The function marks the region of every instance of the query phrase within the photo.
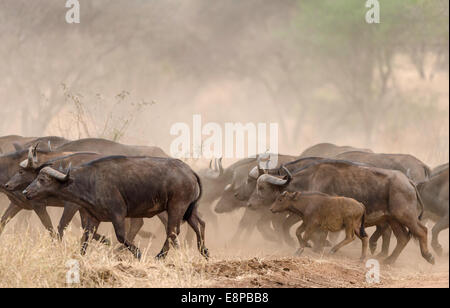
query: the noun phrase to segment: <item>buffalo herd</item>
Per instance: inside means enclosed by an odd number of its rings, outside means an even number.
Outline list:
[[[97,233],[100,222],[111,222],[118,241],[139,259],[142,253],[135,244],[135,236],[143,231],[144,218],[157,216],[166,230],[166,239],[157,258],[165,258],[171,246],[178,247],[181,226],[185,221],[196,236],[198,249],[203,257],[208,258],[209,252],[205,244],[205,223],[199,211],[211,227],[218,228],[220,216],[241,209],[245,210],[231,241],[239,242],[256,230],[268,241],[286,244],[298,248],[297,255],[309,246],[318,252],[335,241],[339,231],[344,231],[345,239],[333,245],[332,254],[358,237],[362,243],[362,259],[366,259],[366,250],[376,253],[378,240],[383,239],[380,255],[388,265],[395,262],[412,237],[417,239],[422,257],[432,265],[436,261],[428,246],[428,230],[424,222],[433,221],[431,247],[439,256],[444,252],[439,240],[439,233],[449,227],[449,167],[447,163],[432,169],[412,155],[375,153],[370,150],[324,143],[314,145],[297,156],[277,154],[277,166],[266,167],[272,156],[266,153],[238,161],[224,169],[221,159],[213,159],[208,167],[197,172],[184,162],[170,157],[159,147],[126,145],[103,139],[82,139],[74,141],[54,136],[38,138],[15,136],[0,137],[0,192],[6,195],[10,202],[0,221],[0,235],[10,220],[23,210],[34,211],[44,226],[51,234],[61,238],[75,214],[79,213],[83,231],[81,253],[85,254],[90,238],[108,244],[107,238]],[[61,207],[63,211],[58,227],[54,229],[47,207]],[[389,256],[392,232],[396,239],[396,246]],[[291,228],[298,223],[302,223],[295,231],[297,242],[291,235]],[[375,226],[375,231],[369,238],[364,228]]]

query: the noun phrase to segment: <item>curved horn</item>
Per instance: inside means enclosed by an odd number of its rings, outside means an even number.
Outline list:
[[[37,149],[39,145],[39,141],[38,144],[37,142],[33,149],[33,163],[37,163],[38,162],[37,155]]]
[[[34,151],[33,147],[30,147],[28,151],[28,155],[26,168],[31,168],[33,166],[34,156]]]
[[[50,167],[47,167],[43,168],[41,172],[42,172],[62,182],[64,182],[68,181],[70,177],[71,167],[71,163],[70,163],[66,174],[65,174],[54,169]]]
[[[278,186],[285,186],[289,185],[293,178],[292,175],[286,167],[282,166],[282,168],[286,173],[286,178],[283,178],[283,179],[267,174],[260,176],[259,180]]]
[[[267,174],[263,174],[263,175],[259,177],[258,181],[261,181],[266,182],[273,185],[280,186],[287,186],[285,185],[289,182],[288,181],[287,179],[283,179]]]
[[[287,180],[286,186],[287,185],[292,181],[293,177],[290,171],[283,165],[282,168],[282,170],[284,170],[286,174],[287,178],[286,180]]]

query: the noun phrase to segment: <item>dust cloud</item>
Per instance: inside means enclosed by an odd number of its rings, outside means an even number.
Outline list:
[[[214,122],[224,127],[224,123],[279,123],[279,153],[296,155],[315,143],[325,142],[371,149],[375,152],[412,154],[432,167],[449,161],[449,76],[448,1],[428,1],[423,7],[381,1],[381,24],[367,24],[364,18],[366,9],[361,1],[346,1],[345,5],[331,1],[285,0],[217,0],[154,0],[150,1],[132,0],[80,0],[81,24],[66,24],[64,1],[41,0],[37,1],[5,0],[0,2],[0,72],[0,135],[17,134],[29,136],[59,135],[67,138],[102,137],[129,144],[156,145],[168,152],[174,137],[169,134],[171,126],[180,121],[192,126],[192,115],[201,114],[203,123]],[[230,241],[242,215],[242,210],[218,216],[219,225],[207,228],[207,242],[215,254],[222,257],[263,255],[292,256],[292,248],[268,243],[256,232],[239,244]],[[438,262],[438,267],[431,270],[421,257],[417,245],[411,242],[398,261],[401,274],[434,271],[448,271],[448,255]],[[163,240],[161,224],[153,218],[143,227],[156,235],[155,240],[140,239],[155,254]],[[42,228],[36,217],[21,213],[5,230],[6,235],[27,226],[27,220],[35,229]],[[359,247],[356,242],[350,248],[342,250],[342,258],[357,257]],[[206,167],[208,159],[186,160],[196,170]],[[448,252],[448,229],[440,238]],[[60,210],[52,210],[53,222],[59,221]],[[111,227],[105,223],[100,232],[112,234]],[[0,196],[0,209],[6,208],[7,199]],[[236,160],[224,160],[225,167]]]

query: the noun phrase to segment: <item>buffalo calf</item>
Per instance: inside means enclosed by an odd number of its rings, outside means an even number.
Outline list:
[[[335,232],[345,230],[346,238],[331,249],[332,254],[336,253],[339,249],[353,241],[355,235],[362,240],[362,249],[361,260],[366,259],[368,244],[368,237],[364,229],[365,211],[365,206],[361,203],[351,198],[330,196],[319,192],[291,192],[284,191],[276,200],[271,207],[271,211],[275,213],[283,211],[289,211],[303,217],[303,224],[297,229],[296,234],[299,241],[300,247],[296,254],[300,255],[305,247],[309,247],[308,241],[314,233],[318,231],[327,232]]]

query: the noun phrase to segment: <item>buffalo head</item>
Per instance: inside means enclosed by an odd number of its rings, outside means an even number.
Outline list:
[[[28,200],[45,198],[56,193],[70,180],[71,165],[70,163],[68,170],[64,173],[60,171],[54,169],[50,167],[44,167],[39,173],[38,177],[22,192]]]

